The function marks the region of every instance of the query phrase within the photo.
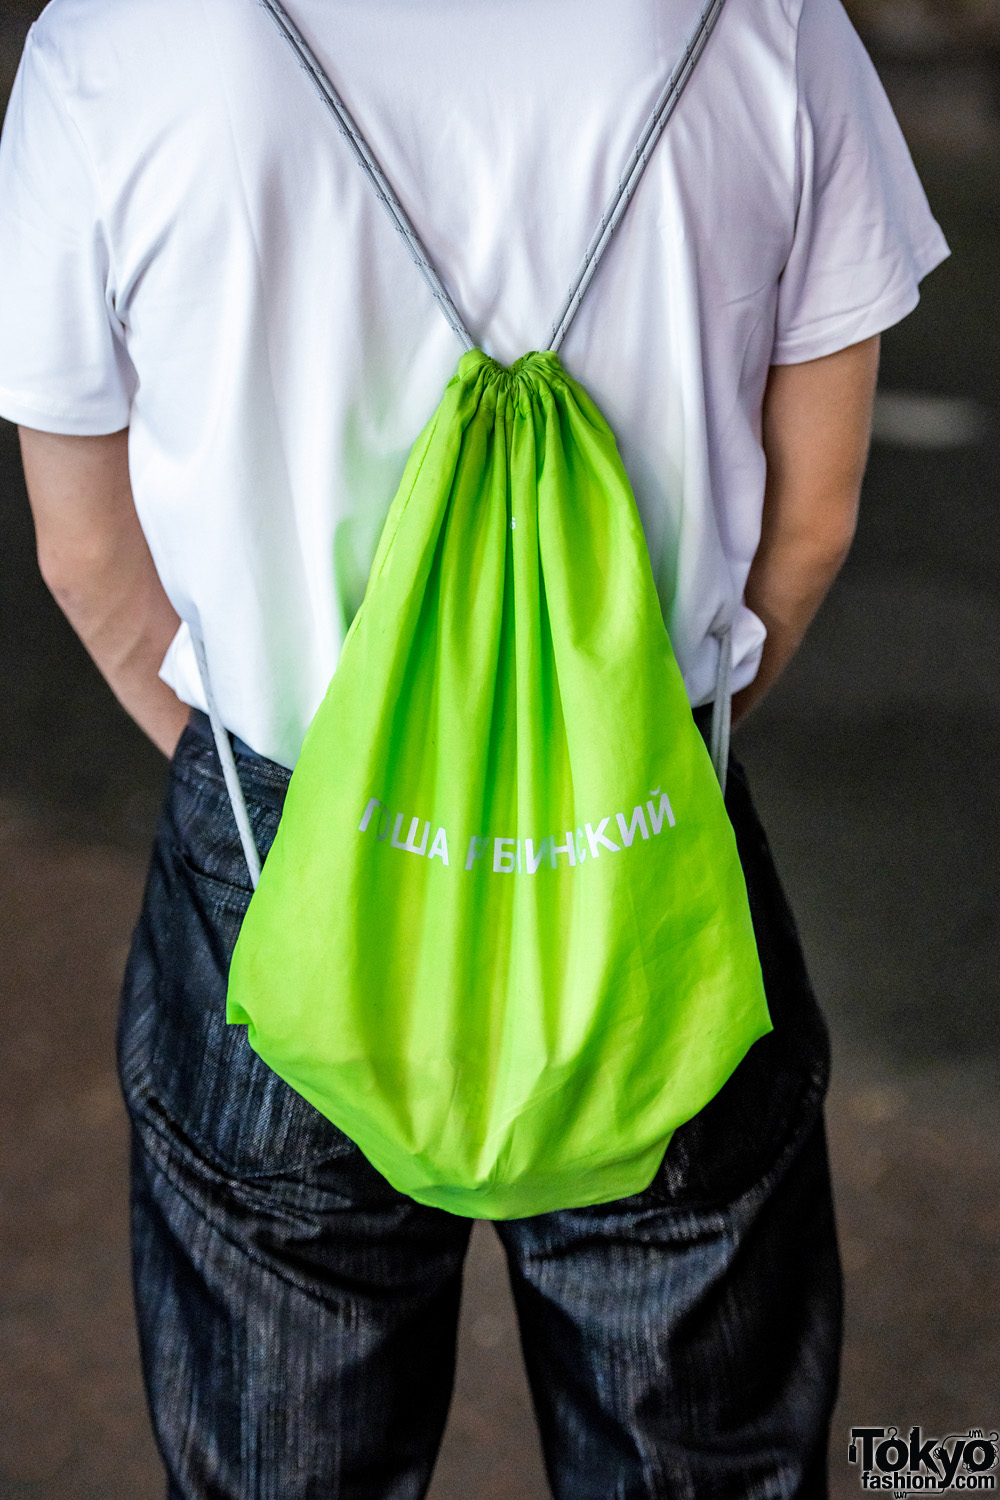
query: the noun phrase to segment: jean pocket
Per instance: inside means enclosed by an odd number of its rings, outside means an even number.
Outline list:
[[[246,1177],[287,1173],[357,1150],[351,1141],[262,1061],[248,1044],[246,1027],[226,1024],[226,993],[230,960],[250,898],[249,890],[198,869],[177,846],[161,838],[155,850],[141,918],[135,934],[125,980],[119,1034],[119,1065],[123,1091],[131,1112],[186,1137],[206,1159],[232,1175]]]

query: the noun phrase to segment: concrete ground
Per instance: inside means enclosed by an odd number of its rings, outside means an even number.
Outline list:
[[[997,1325],[997,1253],[1000,1236],[1000,1111],[997,1106],[998,805],[995,756],[1000,719],[997,606],[1000,380],[995,309],[1000,291],[1000,211],[992,75],[967,61],[919,88],[904,58],[885,65],[955,257],[929,281],[919,313],[887,338],[879,422],[858,543],[798,663],[736,744],[750,771],[834,1032],[837,1068],[828,1112],[849,1298],[843,1388],[830,1457],[834,1497],[859,1494],[857,1472],[846,1463],[849,1426],[920,1424],[929,1435],[996,1426],[1000,1389]],[[128,1287],[125,1125],[111,1060],[116,996],[162,778],[161,762],[116,707],[36,579],[13,431],[0,426],[0,1035],[0,1495],[3,1500],[154,1500],[164,1488],[143,1405]],[[496,1237],[479,1225],[468,1265],[457,1387],[431,1500],[534,1500],[547,1494]],[[12,11],[0,23],[4,66],[20,34]],[[978,121],[956,137],[955,118]]]

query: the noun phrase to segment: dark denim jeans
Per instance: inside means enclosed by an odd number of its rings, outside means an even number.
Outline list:
[[[390,1187],[347,1138],[283,1083],[224,1020],[227,968],[249,895],[248,879],[206,721],[196,716],[178,748],[126,978],[119,1041],[121,1078],[133,1125],[133,1256],[141,1348],[154,1426],[174,1500],[410,1500],[425,1494],[443,1428],[452,1384],[459,1295],[470,1222],[416,1204]],[[500,1223],[551,1485],[558,1500],[772,1500],[825,1495],[825,1449],[839,1366],[841,1287],[821,1112],[829,1050],[793,926],[741,769],[733,765],[727,797],[743,860],[775,1031],[756,1045],[718,1097],[676,1136],[648,1190],[618,1203]],[[288,774],[267,761],[242,753],[237,759],[260,849],[268,849],[281,809]]]

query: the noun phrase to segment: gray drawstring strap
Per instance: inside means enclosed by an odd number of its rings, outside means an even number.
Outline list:
[[[651,114],[601,219],[599,226],[587,247],[576,277],[554,322],[548,347],[551,352],[558,352],[603,257],[628,208],[656,145],[681,99],[722,12],[726,0],[709,0],[679,63],[658,97]]]
[[[211,726],[229,797],[247,864],[252,887],[256,891],[261,871],[261,862],[252,831],[250,821],[237,770],[232,745],[219,713],[212,688],[204,642],[192,628],[191,634],[203,690],[207,705]]]
[[[553,324],[548,350],[557,353],[614,234],[623,219],[657,143],[681,99],[725,5],[725,0],[709,0],[678,64],[660,94],[583,257],[578,273]],[[449,324],[467,350],[476,346],[463,320],[374,153],[312,49],[278,0],[259,0],[298,59],[336,123],[340,132]]]
[[[376,196],[402,239],[410,256],[439,306],[446,320],[468,351],[475,346],[456,307],[434,267],[415,230],[370,147],[330,79],[304,37],[278,0],[259,0],[292,50],[335,120],[338,129],[365,175]]]
[[[730,624],[712,633],[718,644],[718,661],[710,733],[710,754],[720,785],[725,793],[727,779],[730,745],[731,725],[732,628]]]
[[[676,109],[721,14],[726,0],[708,0],[693,34],[675,70],[661,92],[587,248],[576,277],[552,328],[548,350],[557,353],[634,195],[655,146]],[[376,157],[312,49],[279,0],[259,0],[310,79],[433,296],[447,322],[468,351],[476,345]],[[192,639],[213,734],[253,888],[258,887],[261,865],[235,763],[232,746],[216,706],[203,639],[192,629]],[[711,757],[721,785],[725,787],[729,750],[730,722],[731,629],[719,632],[719,661],[711,728]]]

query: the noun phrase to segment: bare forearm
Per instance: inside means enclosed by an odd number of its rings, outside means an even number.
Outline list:
[[[135,514],[128,478],[126,432],[94,439],[62,438],[21,429],[22,452],[35,521],[40,569],[48,587],[122,705],[165,754],[172,754],[189,712],[158,676],[158,669],[179,623],[160,582]]]
[[[165,754],[172,755],[189,712],[157,674],[179,622],[150,563],[144,568],[142,558],[134,558],[129,569],[117,569],[109,579],[101,566],[64,587],[53,579],[49,588],[120,703]]]
[[[746,602],[767,627],[767,637],[757,678],[733,698],[734,723],[745,717],[778,678],[799,647],[807,629],[846,558],[854,533],[869,441],[879,353],[878,337],[819,360],[772,369],[763,410],[763,441],[768,467],[761,538],[745,590]]]
[[[840,570],[849,549],[849,537],[842,545],[830,551],[789,544],[774,546],[755,566],[747,585],[746,602],[767,628],[767,635],[759,669],[752,683],[733,697],[733,723],[739,723],[774,685],[798,650],[807,630]]]

